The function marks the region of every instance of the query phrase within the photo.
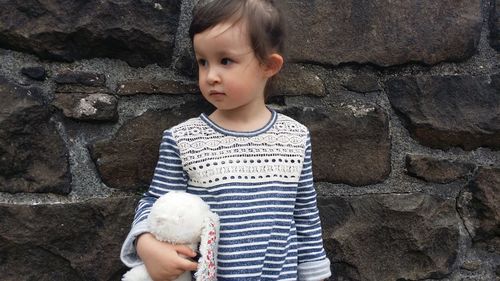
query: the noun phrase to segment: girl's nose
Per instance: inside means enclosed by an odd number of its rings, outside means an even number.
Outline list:
[[[220,81],[220,76],[218,72],[215,68],[210,68],[207,73],[207,81],[209,84],[213,84],[221,82]]]

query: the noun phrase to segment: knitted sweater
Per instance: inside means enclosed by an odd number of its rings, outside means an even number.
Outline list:
[[[272,117],[268,124],[258,130],[250,132],[239,132],[227,130],[214,123],[204,114],[186,121],[164,132],[160,148],[160,154],[151,185],[138,204],[132,228],[122,248],[121,259],[128,266],[134,266],[141,263],[136,253],[133,242],[138,235],[148,231],[146,221],[150,208],[158,197],[172,190],[181,190],[200,196],[220,218],[220,238],[217,258],[218,262],[217,277],[219,281],[232,280],[320,280],[330,276],[330,263],[325,254],[321,234],[321,228],[313,183],[310,138],[307,128],[289,117],[272,111]]]

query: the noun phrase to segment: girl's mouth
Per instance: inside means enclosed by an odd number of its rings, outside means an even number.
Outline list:
[[[211,96],[213,96],[226,95],[222,92],[214,91],[210,91],[209,94]]]

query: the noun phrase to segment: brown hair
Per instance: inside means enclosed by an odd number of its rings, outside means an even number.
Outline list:
[[[274,52],[284,53],[284,25],[282,16],[279,10],[276,6],[273,0],[199,0],[193,11],[193,18],[189,30],[189,34],[192,41],[196,33],[200,33],[223,22],[232,21],[236,23],[242,20],[246,23],[252,48],[258,60],[262,63],[266,63],[268,56]]]

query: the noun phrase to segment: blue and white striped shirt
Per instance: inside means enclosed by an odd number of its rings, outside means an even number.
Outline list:
[[[272,111],[272,118],[264,128],[250,132],[239,132],[227,130],[214,123],[204,114],[186,121],[164,132],[160,148],[160,154],[151,185],[138,204],[132,229],[123,246],[121,256],[123,262],[129,266],[135,266],[141,262],[137,256],[133,243],[137,235],[148,231],[145,221],[152,205],[158,197],[172,190],[181,190],[200,196],[220,218],[220,234],[217,276],[218,280],[321,280],[330,276],[330,264],[323,247],[321,226],[316,201],[316,194],[313,184],[310,137],[307,128],[289,117]]]

